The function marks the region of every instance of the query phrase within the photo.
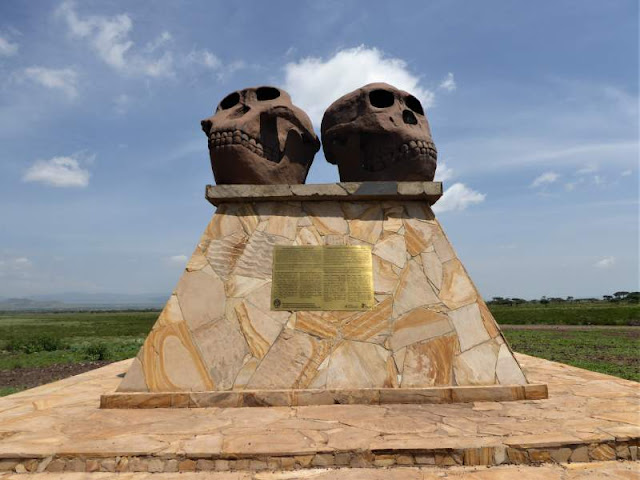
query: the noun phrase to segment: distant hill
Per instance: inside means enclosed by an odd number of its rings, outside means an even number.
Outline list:
[[[6,311],[81,310],[100,310],[123,309],[160,309],[167,300],[167,295],[153,294],[91,294],[75,292],[70,293],[37,295],[27,298],[0,298],[0,311]]]

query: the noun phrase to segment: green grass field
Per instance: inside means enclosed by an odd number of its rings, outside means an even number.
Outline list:
[[[0,313],[0,396],[10,394],[25,388],[20,382],[24,373],[35,373],[40,384],[74,373],[60,373],[60,366],[94,362],[117,361],[135,356],[160,312],[130,312]],[[505,335],[516,351],[588,369],[640,381],[640,329],[630,327],[616,330],[595,329],[579,331],[571,330],[505,330]],[[499,323],[514,325],[530,324],[543,325],[640,325],[640,306],[636,305],[598,303],[600,304],[491,306],[492,311]]]
[[[640,326],[640,304],[599,302],[580,304],[581,303],[541,304],[522,304],[517,306],[499,305],[490,305],[490,309],[499,324],[526,325],[534,324],[539,325],[633,325]]]

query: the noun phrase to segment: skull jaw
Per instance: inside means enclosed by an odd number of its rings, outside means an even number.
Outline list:
[[[210,149],[210,160],[216,184],[301,184],[305,181],[311,161],[304,163],[290,162],[286,153],[279,163],[272,162],[238,145],[229,145],[222,148]]]
[[[340,180],[344,182],[379,181],[433,181],[437,162],[437,152],[430,138],[426,136],[422,138],[391,135],[367,134],[350,135],[341,143],[337,143],[330,147],[325,144],[325,151],[327,159],[330,163],[338,164]]]

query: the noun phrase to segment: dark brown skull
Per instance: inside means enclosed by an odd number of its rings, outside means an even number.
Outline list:
[[[248,88],[228,94],[219,104],[214,115],[201,122],[202,128],[209,139],[208,143],[213,174],[217,184],[303,184],[315,154],[319,149],[320,143],[314,131],[309,117],[300,109],[292,104],[289,94],[278,88],[267,86]]]
[[[341,181],[432,181],[435,173],[437,157],[437,152],[431,136],[429,124],[421,104],[417,98],[386,83],[371,83],[337,99],[325,112],[322,120],[321,129],[323,148],[327,161],[338,166]]]

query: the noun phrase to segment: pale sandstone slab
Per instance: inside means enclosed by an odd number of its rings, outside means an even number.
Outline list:
[[[384,260],[376,255],[372,255],[372,263],[374,286],[375,293],[380,294],[389,294],[393,292],[397,285],[399,276],[394,271],[391,263]]]
[[[414,258],[408,262],[407,266],[401,274],[396,292],[395,292],[393,309],[394,317],[398,317],[411,310],[418,307],[436,304],[439,300],[428,281],[420,264]]]
[[[403,388],[452,385],[453,375],[453,359],[459,350],[458,340],[455,335],[448,335],[412,344],[406,348],[401,386]]]
[[[426,251],[429,246],[431,246],[431,239],[433,232],[433,227],[431,224],[410,218],[404,219],[405,232],[404,236],[407,247],[407,250],[412,257]]]
[[[355,238],[371,244],[375,244],[380,236],[382,229],[383,212],[380,205],[375,204],[371,205],[365,205],[364,211],[360,212],[354,212],[348,222],[350,235]],[[343,204],[343,208],[348,209],[347,204]]]
[[[194,329],[218,319],[224,315],[226,296],[223,282],[208,266],[198,271],[190,272],[185,272],[179,281],[176,288],[176,292],[181,311],[184,318],[190,329]],[[209,269],[210,274],[206,273]]]
[[[495,372],[499,347],[498,345],[492,342],[486,342],[462,353],[455,358],[454,363],[454,372],[457,385],[490,385],[495,383]]]
[[[422,341],[431,338],[444,335],[453,329],[448,319],[447,315],[423,308],[418,308],[397,319],[393,324],[392,331],[392,335],[389,340],[389,344],[392,350],[396,351],[408,345]]]
[[[323,244],[323,240],[321,235],[320,235],[315,227],[310,226],[299,228],[294,244],[297,245],[305,245],[318,246]]]
[[[284,237],[267,233],[263,231],[258,231],[253,234],[246,245],[241,254],[236,260],[237,264],[234,274],[247,277],[253,277],[265,279],[270,279],[272,272],[272,268],[273,250],[275,245],[290,245],[292,241]],[[295,240],[295,232],[293,237]]]
[[[244,231],[238,231],[232,234],[210,242],[203,254],[212,268],[222,280],[226,280],[235,268],[238,259],[244,251],[248,237]]]
[[[327,389],[389,387],[394,379],[390,378],[387,371],[387,365],[390,355],[389,351],[378,345],[369,343],[349,341],[344,341],[336,347],[330,358],[327,376]]]
[[[406,261],[406,246],[404,237],[402,235],[390,234],[377,243],[373,249],[373,254],[386,261],[391,263],[399,268],[404,268]]]
[[[523,385],[527,383],[526,379],[520,368],[506,344],[501,344],[499,352],[496,367],[496,375],[499,383],[505,385],[509,384],[512,385]]]
[[[442,286],[443,273],[442,264],[437,254],[432,250],[421,253],[421,259],[424,271],[428,279],[436,289],[440,290]]]
[[[452,322],[458,335],[460,344],[461,351],[463,352],[490,339],[490,337],[485,328],[484,322],[482,320],[481,313],[477,303],[474,303],[455,310],[450,311],[448,315]]]
[[[347,222],[344,218],[344,214],[338,202],[310,202],[304,204],[304,210],[309,214],[314,225],[321,235],[338,234],[348,234],[348,226]]]
[[[314,376],[319,366],[329,352],[331,343],[301,332],[284,329],[263,360],[246,386],[251,389],[272,389],[305,388]]]
[[[253,356],[260,359],[264,356],[280,333],[284,326],[284,322],[279,322],[261,310],[249,303],[241,302],[235,309],[236,315],[242,332]]]
[[[439,294],[439,298],[446,306],[452,310],[474,302],[478,297],[477,293],[467,273],[461,263],[456,259],[452,259],[443,263],[443,276],[442,285]]]

